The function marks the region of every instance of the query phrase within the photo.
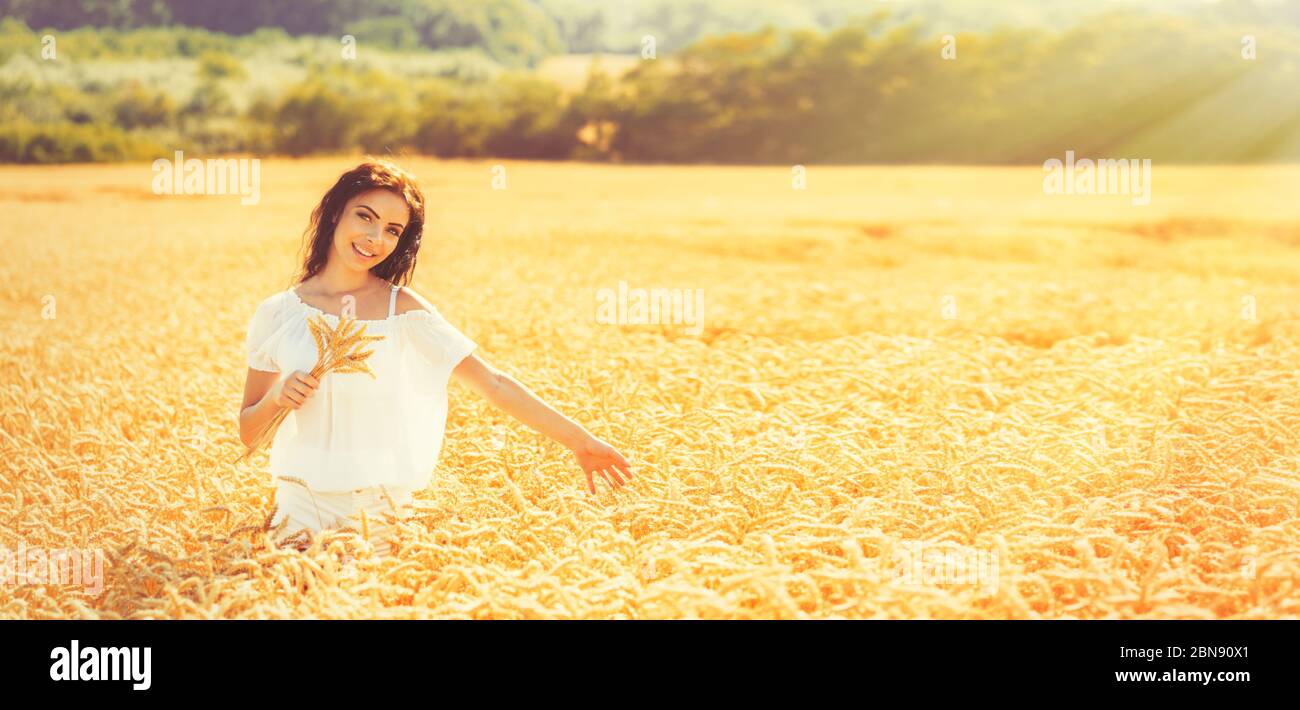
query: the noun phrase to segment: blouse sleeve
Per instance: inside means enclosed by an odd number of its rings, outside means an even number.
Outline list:
[[[450,376],[450,372],[477,347],[475,343],[448,322],[436,309],[407,311],[402,316],[407,343],[426,361],[432,366],[440,378],[444,380]]]
[[[272,342],[272,337],[278,328],[280,301],[273,296],[260,303],[247,327],[245,346],[248,366],[253,369],[270,372],[278,372],[279,368],[274,360]]]

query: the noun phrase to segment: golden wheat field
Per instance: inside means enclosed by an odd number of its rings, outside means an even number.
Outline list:
[[[0,614],[7,618],[1293,618],[1300,616],[1300,203],[1300,168],[1155,167],[1152,205],[1135,207],[1127,196],[1044,195],[1041,168],[809,167],[806,190],[792,190],[790,168],[676,167],[503,162],[506,189],[493,189],[493,162],[399,161],[422,180],[430,211],[414,287],[480,346],[478,353],[628,455],[636,476],[628,487],[591,496],[571,455],[453,384],[447,438],[431,486],[416,494],[417,513],[401,525],[397,554],[381,558],[357,532],[328,533],[306,552],[275,548],[264,529],[274,498],[264,453],[238,465],[237,417],[245,374],[244,331],[258,301],[288,286],[307,213],[353,157],[261,161],[260,203],[241,207],[238,197],[153,195],[150,165],[0,167],[0,422],[0,546],[105,551],[101,594],[65,584],[0,585]],[[604,324],[594,316],[597,288],[703,289],[704,326]],[[994,574],[971,584],[953,573],[973,558]]]

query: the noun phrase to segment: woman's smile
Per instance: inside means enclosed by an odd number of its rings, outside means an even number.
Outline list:
[[[368,250],[353,243],[352,246],[353,250],[361,260],[366,261],[373,258],[377,255]]]

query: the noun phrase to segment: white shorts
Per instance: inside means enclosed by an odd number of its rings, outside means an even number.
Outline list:
[[[362,528],[360,512],[365,509],[370,541],[379,555],[391,554],[394,529],[387,518],[405,520],[414,509],[412,491],[399,487],[378,486],[343,492],[324,492],[311,490],[299,484],[276,479],[277,486],[275,499],[278,509],[272,527],[279,526],[288,516],[288,522],[275,538],[281,541],[296,534],[301,541],[308,537],[300,532],[306,529],[312,537],[323,530],[350,527],[360,532]]]

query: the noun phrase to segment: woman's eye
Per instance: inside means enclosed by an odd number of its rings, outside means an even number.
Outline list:
[[[370,216],[366,213],[357,213],[358,215],[367,221],[370,221]]]
[[[398,231],[394,228],[391,228],[387,231],[394,236],[400,236]]]

